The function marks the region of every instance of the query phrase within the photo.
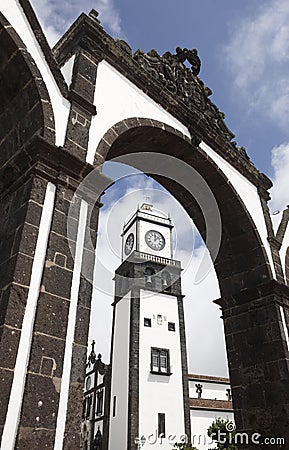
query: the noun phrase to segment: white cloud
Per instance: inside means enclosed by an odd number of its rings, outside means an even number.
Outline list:
[[[199,247],[199,239],[195,240],[195,232],[191,221],[182,208],[173,198],[150,178],[141,175],[128,177],[123,181],[119,181],[107,191],[102,200],[105,205],[101,212],[97,257],[98,261],[95,268],[96,277],[95,282],[97,287],[94,292],[89,340],[96,339],[96,351],[102,353],[104,361],[109,361],[113,291],[113,275],[120,262],[121,233],[124,221],[136,210],[137,205],[143,203],[148,195],[156,210],[166,215],[169,211],[176,230],[177,246],[174,258],[181,260],[184,270],[182,276],[183,292],[186,296],[184,303],[188,348],[189,372],[227,376],[227,371],[223,327],[218,307],[211,301],[220,296],[215,272],[213,269],[201,284],[194,285],[193,281],[203,253],[203,247]],[[195,247],[197,241],[198,248]]]
[[[35,10],[50,44],[54,45],[61,36],[82,12],[88,13],[93,8],[99,12],[99,18],[103,26],[113,35],[119,37],[124,36],[121,27],[121,20],[120,15],[115,5],[113,0],[65,0],[61,1],[55,0],[30,0]]]
[[[271,211],[284,210],[289,203],[289,143],[283,143],[282,145],[276,146],[272,149],[272,159],[271,163],[274,171],[273,180],[273,187],[271,191],[271,195],[272,199],[270,205]]]
[[[186,330],[189,372],[210,375],[228,376],[227,360],[225,346],[225,340],[221,312],[218,306],[212,301],[220,297],[220,294],[215,269],[211,270],[204,280],[199,284],[193,286],[192,281],[201,261],[202,255],[204,248],[200,247],[194,251],[194,256],[189,267],[182,277],[183,292],[186,296],[184,299],[184,306]]]
[[[236,93],[245,102],[249,112],[253,113],[257,112],[263,114],[271,119],[286,131],[288,127],[289,99],[289,79],[287,75],[289,68],[289,2],[285,0],[270,0],[262,3],[254,13],[242,19],[237,23],[233,23],[231,27],[231,38],[223,48],[228,69],[233,77]]]

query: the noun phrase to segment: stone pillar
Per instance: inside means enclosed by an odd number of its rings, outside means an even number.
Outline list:
[[[1,410],[0,417],[1,432],[6,429],[1,449],[12,448],[35,450],[41,448],[53,449],[57,432],[65,448],[79,448],[79,444],[83,387],[92,290],[92,282],[99,204],[92,195],[73,198],[75,191],[82,179],[91,171],[92,167],[64,151],[37,138],[26,151],[17,155],[10,167],[19,168],[18,176],[11,177],[11,181],[3,196],[2,230],[4,234],[1,245],[2,254],[6,255],[1,266],[1,315],[0,344],[1,364],[0,368],[2,385],[0,391]],[[75,250],[77,246],[82,273],[76,278]],[[73,215],[70,220],[71,230],[68,241],[67,232],[68,211],[73,201]],[[40,239],[43,222],[46,228],[46,237]],[[68,399],[59,407],[64,390]],[[23,341],[28,366],[26,371],[25,355],[21,352]],[[18,365],[22,365],[22,376],[18,378]],[[34,308],[31,308],[31,295],[34,296]],[[80,220],[81,207],[86,212]],[[14,430],[8,424],[9,417],[13,424]],[[50,204],[47,203],[47,191],[50,197]],[[39,260],[39,247],[43,256]],[[38,284],[33,282],[36,273]],[[68,327],[73,331],[69,336]],[[84,216],[84,224],[79,225]],[[83,233],[83,243],[79,237]],[[50,209],[50,220],[47,215]]]
[[[66,136],[65,141],[65,148],[80,159],[85,160],[87,151],[89,136],[89,131],[92,117],[96,114],[96,109],[93,103],[94,101],[94,93],[98,62],[93,57],[93,56],[83,49],[80,48],[75,56],[75,60],[73,70],[72,80],[69,93],[69,98],[71,102],[71,107],[69,116]]]
[[[6,418],[13,378],[24,314],[28,295],[33,262],[40,221],[42,213],[47,181],[38,176],[18,182],[14,181],[10,187],[1,192],[1,242],[0,247],[1,257],[0,276],[1,300],[0,315],[0,377],[1,381],[0,396],[0,437],[1,437]]]
[[[289,438],[289,351],[288,331],[289,315],[289,291],[288,287],[275,281],[271,281],[254,289],[246,290],[236,295],[215,301],[222,307],[224,323],[229,367],[237,431],[248,433],[249,441],[247,445],[237,445],[241,448],[253,450],[260,447],[250,441],[253,433],[260,433],[260,444],[266,438],[284,438],[287,444],[282,448],[288,448]],[[278,448],[276,444],[265,448]]]

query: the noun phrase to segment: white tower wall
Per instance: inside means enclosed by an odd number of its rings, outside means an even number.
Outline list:
[[[178,307],[176,298],[169,295],[161,294],[157,294],[153,292],[141,290],[140,297],[140,342],[139,346],[140,350],[139,365],[139,408],[140,437],[143,436],[148,440],[143,447],[145,449],[151,448],[152,443],[156,440],[158,429],[158,413],[165,413],[166,439],[160,445],[160,439],[156,442],[165,450],[171,449],[173,438],[169,437],[175,435],[179,438],[184,435],[184,411],[182,377],[181,352],[180,341]],[[157,375],[150,373],[151,367],[151,347],[169,349],[170,353],[170,357],[171,375]],[[168,322],[175,322],[175,331],[168,331]],[[144,318],[151,318],[151,327],[144,326]],[[158,324],[157,315],[162,316],[162,324]]]
[[[109,435],[109,450],[125,450],[127,446],[128,418],[128,393],[129,371],[129,352],[130,330],[130,295],[126,294],[117,304],[115,308],[115,314],[113,344],[112,366],[111,395],[110,420]],[[114,397],[116,397],[115,412],[115,416],[113,416],[114,410]]]

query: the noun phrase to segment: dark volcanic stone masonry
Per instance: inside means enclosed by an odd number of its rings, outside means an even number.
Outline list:
[[[259,432],[264,437],[285,437],[289,443],[289,380],[288,351],[282,313],[287,327],[289,319],[289,258],[287,249],[285,275],[280,262],[280,248],[288,220],[288,210],[275,237],[267,205],[271,181],[254,167],[243,148],[232,142],[233,135],[224,123],[224,116],[209,99],[210,91],[198,77],[199,64],[195,64],[189,74],[182,65],[180,48],[176,54],[159,55],[154,51],[145,54],[139,51],[133,54],[128,45],[107,35],[101,26],[94,10],[89,16],[82,14],[51,51],[28,1],[19,0],[64,100],[70,102],[70,110],[63,148],[55,146],[55,117],[47,87],[35,62],[18,35],[1,13],[0,22],[0,241],[0,437],[4,428],[17,357],[21,358],[19,347],[44,203],[48,182],[56,188],[45,258],[38,288],[23,399],[21,405],[15,448],[22,450],[53,449],[61,389],[71,298],[71,289],[75,268],[74,261],[81,197],[73,197],[80,183],[95,167],[85,162],[91,121],[98,112],[94,95],[99,63],[104,60],[184,125],[190,131],[190,138],[164,123],[146,118],[131,117],[121,121],[108,130],[95,150],[95,164],[99,169],[105,160],[135,152],[156,152],[177,157],[199,172],[215,196],[222,220],[222,237],[215,267],[222,297],[217,301],[221,308],[224,322],[233,399],[237,428],[250,434]],[[80,427],[94,260],[100,202],[89,191],[81,194],[88,204],[89,218],[86,224],[82,262],[87,277],[80,275],[72,350],[71,366],[63,449],[77,450],[80,446]],[[212,146],[221,158],[233,167],[258,190],[264,215],[274,270],[253,221],[240,197],[226,176],[199,146],[201,141]],[[206,227],[204,216],[194,196],[174,181],[165,177],[153,175],[183,205],[206,240]],[[59,68],[74,54],[75,58],[71,86],[67,87]],[[67,237],[67,217],[72,201],[75,205],[71,236]],[[131,384],[130,419],[133,423],[136,402]],[[139,168],[149,174],[148,157],[141,159]],[[174,75],[170,83],[164,74],[169,67]],[[134,436],[129,436],[128,450],[134,449]],[[136,384],[135,372],[131,366],[130,379]],[[250,442],[242,448],[253,450],[257,447]],[[137,317],[138,303],[136,299],[133,314]],[[184,86],[189,82],[191,91],[189,96]],[[180,321],[184,312],[179,304]],[[177,280],[173,288],[180,293]],[[191,426],[186,416],[186,430]],[[137,340],[138,336],[132,333],[131,340]]]

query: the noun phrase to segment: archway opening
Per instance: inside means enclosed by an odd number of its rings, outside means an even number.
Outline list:
[[[95,288],[93,297],[89,341],[95,340],[98,351],[102,352],[103,360],[108,362],[110,355],[112,311],[112,304],[114,293],[114,272],[121,263],[121,235],[124,223],[129,219],[139,205],[146,201],[152,202],[156,214],[170,215],[175,228],[173,233],[174,251],[174,259],[182,261],[182,282],[184,298],[185,319],[189,372],[210,375],[228,376],[228,371],[223,326],[219,309],[212,301],[220,296],[216,274],[212,263],[206,277],[200,282],[196,282],[196,275],[206,249],[204,242],[186,211],[174,197],[156,181],[142,173],[122,164],[114,163],[108,163],[104,169],[104,173],[113,179],[118,174],[118,180],[106,192],[102,199],[104,205],[100,212],[99,228],[94,283]],[[149,269],[146,274],[147,283],[153,283],[153,274]],[[170,290],[170,284],[167,279],[165,270],[162,275],[167,284],[166,289]]]
[[[157,123],[156,127],[145,125],[125,129],[113,142],[110,146],[103,146],[100,142],[98,153],[102,153],[102,157],[106,160],[113,160],[128,164],[150,175],[178,200],[194,223],[206,244],[213,259],[222,297],[229,296],[267,281],[272,277],[271,271],[266,254],[255,226],[243,202],[225,175],[203,150],[193,145],[191,140],[172,128],[168,131],[168,127]],[[203,201],[203,191],[204,187],[210,191],[215,200],[218,209],[221,225],[221,239],[216,253],[216,242],[207,240],[209,232],[217,225],[211,222],[212,202]],[[181,172],[178,179],[172,166],[177,160],[184,163],[188,169],[188,173]],[[180,178],[186,176],[190,181],[190,189],[180,182]],[[153,155],[162,155],[163,159],[155,161]],[[163,165],[155,170],[155,163]]]
[[[212,260],[218,281],[223,308],[226,316],[224,322],[233,398],[237,399],[234,406],[237,417],[237,425],[241,430],[245,424],[242,416],[246,417],[246,403],[250,390],[245,386],[247,398],[238,398],[240,379],[250,363],[247,358],[247,349],[242,343],[232,344],[234,335],[238,332],[245,336],[248,331],[249,312],[243,316],[235,317],[231,311],[236,310],[244,298],[244,292],[250,293],[260,292],[255,289],[273,279],[269,262],[256,227],[241,198],[223,172],[202,148],[198,147],[198,139],[185,136],[178,131],[162,123],[139,119],[131,119],[113,127],[104,137],[97,149],[97,160],[122,162],[140,170],[161,184],[182,206],[195,225],[205,243]],[[218,242],[210,237],[220,225],[220,238]],[[217,205],[219,221],[212,221],[213,211]],[[178,166],[180,162],[186,166],[186,170],[179,171]],[[251,352],[255,352],[257,345],[252,345]],[[251,420],[257,420],[253,410]],[[208,195],[211,201],[206,202]],[[257,343],[262,346],[262,341]]]

